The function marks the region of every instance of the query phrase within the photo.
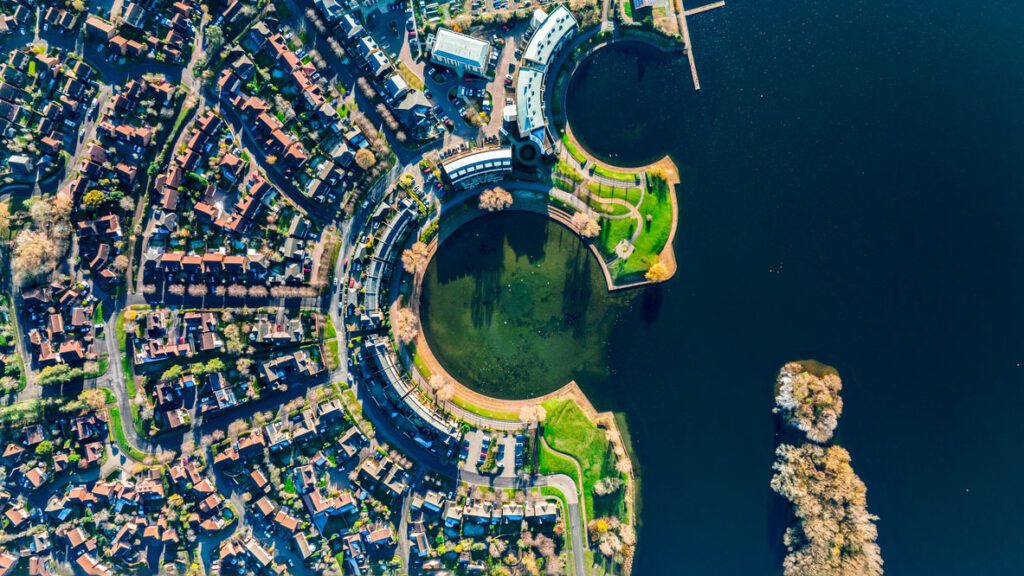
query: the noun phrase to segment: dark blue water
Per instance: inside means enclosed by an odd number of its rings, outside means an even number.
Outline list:
[[[775,441],[770,392],[778,366],[789,360],[812,357],[836,366],[843,377],[845,404],[838,440],[851,451],[854,467],[868,486],[868,508],[879,517],[880,542],[888,575],[1024,575],[1024,71],[1024,3],[1018,1],[840,2],[730,0],[729,6],[690,19],[703,90],[694,94],[686,65],[633,46],[598,54],[574,78],[566,108],[575,132],[591,150],[624,163],[641,163],[669,152],[682,168],[680,231],[675,239],[680,272],[668,285],[643,293],[619,322],[610,343],[611,380],[582,383],[601,407],[625,411],[643,472],[643,522],[635,573],[750,576],[779,574],[781,532],[787,520],[768,489]]]

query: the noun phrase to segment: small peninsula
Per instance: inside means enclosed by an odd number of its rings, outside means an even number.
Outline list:
[[[789,362],[780,370],[776,387],[776,410],[786,423],[804,431],[808,441],[797,445],[783,443],[777,447],[771,488],[793,504],[795,522],[785,531],[784,540],[787,551],[783,566],[785,576],[875,576],[883,574],[883,562],[877,540],[876,517],[867,511],[866,487],[853,470],[849,453],[839,445],[822,445],[831,439],[842,410],[841,380],[835,368],[813,361]]]

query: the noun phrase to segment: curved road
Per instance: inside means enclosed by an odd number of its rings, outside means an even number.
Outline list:
[[[455,465],[428,452],[391,425],[391,418],[356,388],[366,416],[373,423],[380,438],[404,452],[425,469],[472,484],[505,488],[555,487],[564,494],[570,522],[574,573],[578,576],[585,575],[584,538],[579,491],[572,479],[564,475],[537,476],[530,478],[496,478],[460,471]],[[92,386],[105,386],[113,391],[120,409],[124,431],[129,441],[143,451],[155,455],[180,444],[181,434],[171,434],[156,442],[141,437],[135,429],[131,415],[131,399],[127,394],[115,322],[125,307],[145,302],[140,294],[130,294],[126,299],[110,300],[109,316],[105,321],[104,347],[109,359],[109,368],[106,374],[92,382]],[[184,67],[151,62],[131,63],[121,66],[109,63],[93,48],[86,53],[81,36],[60,35],[52,31],[42,35],[45,42],[77,53],[98,71],[106,84],[122,83],[130,77],[147,72],[163,72],[171,81],[184,80],[194,89],[195,81],[189,66]],[[341,222],[325,214],[323,207],[302,194],[276,166],[261,162],[273,184],[318,222],[337,225],[342,244],[335,277],[343,280],[347,278],[345,266],[349,250],[361,232],[364,210],[359,210],[353,219]],[[409,167],[414,177],[421,176],[415,168],[426,152],[437,148],[433,145],[412,151],[389,138],[399,161],[396,167],[378,181],[368,196],[375,204],[393,184],[404,167]],[[336,312],[346,283],[342,280],[329,297],[321,300],[338,327],[339,350],[346,350],[344,327]],[[222,112],[235,127],[241,126],[249,148],[265,159],[245,120],[228,107]],[[197,423],[198,429],[211,429],[265,406],[254,406]],[[4,38],[0,46],[6,50],[40,40],[38,34],[14,34]],[[203,540],[202,555],[207,558],[219,540],[228,537],[228,533]],[[347,378],[347,363],[342,361],[332,377],[345,382]],[[333,60],[330,50],[322,50],[328,60]],[[239,503],[234,503],[241,515],[245,508]],[[279,404],[281,397],[265,399]],[[205,94],[204,100],[212,100],[216,95]],[[373,106],[363,106],[372,115]],[[540,185],[527,186],[539,191]],[[235,522],[236,529],[244,523]]]

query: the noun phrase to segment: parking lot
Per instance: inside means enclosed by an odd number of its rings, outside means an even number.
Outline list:
[[[497,443],[496,461],[497,465],[496,476],[503,477],[515,477],[517,471],[523,464],[524,437],[520,435],[511,435],[507,436],[497,435],[478,430],[473,430],[464,437],[460,453],[460,458],[463,462],[461,467],[465,472],[480,473],[478,467],[483,463],[491,443]]]
[[[365,11],[367,28],[384,52],[424,81],[424,93],[433,104],[435,113],[446,128],[442,148],[453,148],[467,142],[483,143],[485,137],[497,135],[502,125],[502,112],[514,90],[505,82],[506,76],[515,71],[515,57],[514,40],[525,32],[527,24],[522,22],[514,26],[493,27],[492,35],[485,38],[490,41],[496,57],[493,62],[494,80],[474,77],[461,78],[451,70],[434,65],[424,58],[419,58],[419,41],[426,42],[426,38],[419,38],[412,29],[412,15],[407,3],[392,3],[380,2]],[[461,113],[474,111],[487,113],[486,124],[474,127]],[[490,95],[488,107],[484,107],[480,94],[481,89]],[[460,88],[471,92],[468,100],[458,93]],[[453,100],[448,97],[453,91],[457,97]],[[499,5],[508,0],[498,0]]]

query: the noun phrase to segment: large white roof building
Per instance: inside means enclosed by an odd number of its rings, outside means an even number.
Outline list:
[[[543,100],[544,94],[544,72],[527,68],[520,68],[516,89],[517,122],[520,134],[526,136],[539,129],[543,130],[546,125]]]
[[[516,90],[517,124],[520,136],[528,138],[543,146],[547,132],[544,104],[545,93],[545,75],[553,57],[566,42],[573,37],[578,29],[578,23],[566,6],[559,6],[545,17],[541,11],[535,12],[532,25],[536,25],[536,29],[530,39],[523,56],[523,65],[519,70]]]
[[[431,50],[431,61],[437,64],[451,68],[461,73],[468,72],[479,75],[485,75],[492,46],[487,42],[440,27],[437,32]]]
[[[578,23],[568,9],[564,6],[560,6],[544,19],[542,24],[537,28],[531,38],[524,54],[524,59],[530,64],[542,68],[548,67],[551,58],[561,45],[575,34],[578,28]]]

